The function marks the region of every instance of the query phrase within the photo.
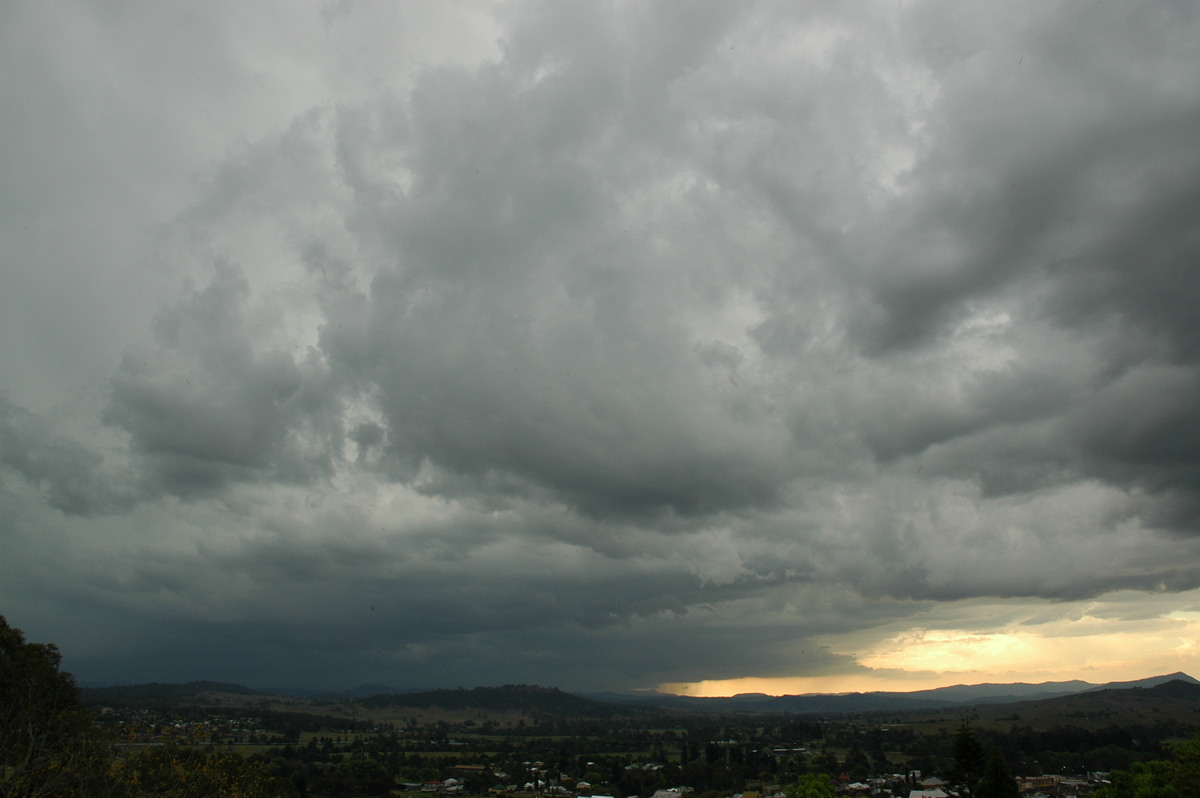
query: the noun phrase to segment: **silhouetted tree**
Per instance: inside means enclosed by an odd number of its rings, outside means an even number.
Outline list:
[[[106,777],[109,749],[99,742],[89,715],[82,706],[73,676],[59,669],[61,657],[55,645],[27,643],[21,630],[12,627],[0,615],[0,795],[41,796],[102,791],[98,783]]]
[[[1019,788],[998,748],[993,748],[991,755],[984,769],[982,777],[976,785],[973,794],[975,798],[1019,798],[1020,794]]]
[[[970,793],[970,787],[975,781],[976,777],[981,771],[984,761],[984,749],[967,720],[963,718],[953,743],[954,771],[952,775],[952,780],[964,787],[964,792]]]

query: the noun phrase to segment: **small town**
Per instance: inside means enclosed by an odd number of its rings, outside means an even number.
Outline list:
[[[998,712],[865,718],[655,713],[586,718],[556,711],[556,702],[570,700],[578,713],[578,698],[543,688],[515,686],[402,697],[409,707],[425,700],[424,721],[402,711],[401,697],[374,697],[367,700],[290,698],[208,693],[166,703],[142,698],[119,705],[92,705],[96,724],[130,758],[148,753],[239,759],[288,795],[306,796],[427,794],[441,796],[510,796],[514,798],[805,798],[811,795],[841,795],[865,798],[961,798],[1000,794],[1042,798],[1119,797],[1122,780],[1160,765],[1177,741],[1195,736],[1200,686],[1179,680],[1158,692],[1186,699],[1184,714],[1160,719],[1157,725],[1071,725],[1059,716],[1024,727]],[[448,695],[462,704],[455,713],[439,709],[433,701],[450,702]],[[989,793],[988,780],[998,781],[1008,792]],[[107,700],[120,693],[84,691]],[[1147,695],[1132,693],[1128,699],[1143,705]]]

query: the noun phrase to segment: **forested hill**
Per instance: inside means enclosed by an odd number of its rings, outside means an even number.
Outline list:
[[[1123,726],[1145,722],[1151,718],[1162,720],[1168,719],[1195,724],[1200,723],[1200,683],[1178,679],[1148,687],[1109,689],[1083,692],[1061,697],[977,708],[983,717],[1003,718],[1007,714],[1016,714],[1026,723],[1030,722],[1056,720],[1063,722],[1102,722]]]
[[[672,695],[584,697],[552,687],[517,685],[382,693],[360,698],[348,694],[287,698],[289,706],[325,706],[332,700],[369,709],[430,710],[453,713],[466,711],[525,716],[547,720],[552,718],[601,719],[633,718],[666,712],[693,715],[744,715],[797,714],[818,716],[861,715],[884,713],[919,715],[969,707],[984,716],[998,718],[1018,714],[1025,718],[1132,717],[1149,710],[1179,719],[1200,715],[1200,684],[1184,673],[1142,681],[1143,686],[1127,687],[1128,683],[1094,689],[1032,697],[1002,696],[999,689],[990,689],[990,695],[972,696],[968,687],[918,693],[881,693],[823,694],[772,697],[759,695],[724,698],[692,698]],[[91,706],[129,706],[160,707],[175,704],[231,706],[280,700],[281,693],[207,680],[181,684],[154,684],[82,689],[82,699]],[[1059,686],[1046,684],[1041,688],[1050,692]]]
[[[417,693],[376,695],[360,700],[363,706],[375,708],[383,707],[434,708],[446,710],[469,709],[497,712],[518,712],[536,715],[594,718],[606,718],[639,714],[639,710],[633,707],[593,700],[554,688],[529,685],[507,685],[496,687],[478,687],[471,689],[443,689]]]
[[[151,705],[193,700],[210,694],[254,695],[258,692],[244,685],[207,681],[195,681],[181,684],[155,683],[122,686],[100,687],[87,687],[81,689],[81,697],[86,703],[94,705],[107,704],[134,705],[139,704]]]
[[[1144,689],[1149,696],[1181,699],[1191,701],[1200,701],[1200,684],[1177,679]]]
[[[1077,697],[1086,704],[1086,696],[1131,691],[1127,699],[1134,702],[1147,699],[1151,692],[1167,684],[1184,686],[1171,688],[1186,692],[1189,686],[1200,688],[1200,682],[1183,672],[1135,681],[1096,685],[1081,681],[1034,683],[962,685],[912,692],[883,692],[770,696],[758,694],[741,695],[723,698],[704,698],[659,694],[629,700],[644,706],[707,712],[770,713],[833,715],[893,712],[899,713],[949,710],[953,708],[995,706]],[[621,701],[621,696],[609,696],[608,700]],[[1120,702],[1125,698],[1112,698]]]

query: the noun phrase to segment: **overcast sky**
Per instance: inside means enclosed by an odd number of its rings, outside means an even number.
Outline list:
[[[0,610],[32,640],[56,642],[82,682],[201,680],[330,688],[538,683],[578,690],[666,688],[697,692],[920,688],[957,682],[1127,679],[1200,667],[1200,13],[1197,3],[917,2],[89,2],[18,0],[0,5]]]

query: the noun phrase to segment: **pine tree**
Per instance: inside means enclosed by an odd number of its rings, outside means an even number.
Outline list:
[[[953,754],[955,761],[955,771],[952,778],[963,787],[963,792],[969,795],[971,786],[980,772],[984,759],[984,749],[965,717],[961,722],[953,744]]]
[[[984,769],[982,777],[976,785],[973,794],[975,798],[1019,798],[1020,792],[1016,781],[1012,776],[1007,765],[998,748],[993,748],[992,753]]]

